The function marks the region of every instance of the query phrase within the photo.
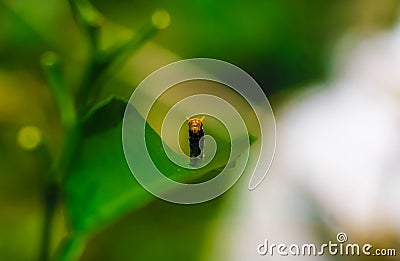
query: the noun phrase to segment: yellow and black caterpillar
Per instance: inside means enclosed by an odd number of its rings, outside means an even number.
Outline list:
[[[201,155],[204,147],[204,138],[203,121],[205,117],[200,118],[188,118],[189,132],[189,136],[190,156],[192,158],[197,157]]]

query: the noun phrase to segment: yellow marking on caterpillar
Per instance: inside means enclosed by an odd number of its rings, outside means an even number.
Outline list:
[[[205,117],[204,115],[203,117],[199,118],[189,118],[187,117],[188,122],[189,126],[189,130],[193,132],[193,133],[197,133],[201,130],[203,125],[203,121]]]

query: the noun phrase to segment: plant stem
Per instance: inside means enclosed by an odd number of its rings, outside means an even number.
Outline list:
[[[60,185],[68,170],[76,154],[81,136],[81,124],[78,123],[71,128],[66,130],[66,136],[59,162],[55,163],[47,178],[42,198],[44,205],[44,212],[42,228],[41,244],[38,261],[46,261],[51,260],[50,255],[52,236],[51,234],[56,211],[60,198],[61,189]]]
[[[89,0],[69,0],[73,16],[78,25],[87,36],[90,44],[88,61],[81,81],[76,99],[74,101],[68,92],[64,81],[63,81],[57,57],[53,55],[48,56],[43,62],[45,66],[49,82],[53,89],[54,96],[58,102],[63,125],[66,133],[60,159],[53,165],[53,169],[46,185],[44,195],[45,210],[43,223],[42,244],[40,251],[39,261],[48,261],[51,242],[51,230],[55,212],[59,201],[60,188],[63,180],[68,172],[70,168],[82,139],[82,127],[84,124],[84,117],[98,97],[108,77],[116,71],[125,63],[132,53],[136,50],[160,29],[154,23],[151,27],[147,27],[136,36],[120,46],[112,50],[105,51],[100,48],[99,43],[99,35],[102,21],[102,17],[92,5]],[[86,241],[86,236],[70,234],[65,239],[56,256],[61,260],[73,260],[78,259],[84,248]]]
[[[44,213],[42,231],[41,241],[41,245],[39,255],[39,261],[46,261],[50,260],[50,254],[49,256],[51,244],[51,233],[54,217],[55,211],[57,207],[59,193],[58,195],[58,183],[54,182],[50,182],[46,184],[46,186],[43,195],[43,201],[45,206]]]
[[[46,182],[43,194],[44,212],[41,239],[41,244],[39,252],[39,261],[46,261],[50,260],[50,255],[52,236],[52,228],[56,210],[58,205],[60,193],[60,185],[67,172],[71,162],[77,150],[81,136],[82,116],[87,108],[87,102],[93,85],[92,81],[95,77],[98,67],[97,56],[99,25],[101,18],[94,10],[88,1],[82,1],[80,6],[73,0],[69,0],[72,12],[78,24],[84,28],[90,39],[91,47],[91,54],[88,67],[83,79],[78,97],[77,108],[74,108],[74,102],[65,84],[61,71],[60,62],[56,54],[50,52],[43,55],[42,62],[50,87],[61,117],[62,124],[65,129],[65,138],[61,153],[60,159],[53,163],[50,171],[46,177]]]
[[[45,186],[42,198],[44,207],[44,211],[41,240],[41,245],[39,255],[39,261],[45,261],[50,260],[50,255],[52,236],[52,227],[59,200],[61,182],[67,171],[79,143],[80,135],[80,128],[81,124],[76,120],[76,114],[72,97],[68,90],[62,75],[60,61],[57,55],[48,51],[42,58],[42,64],[46,73],[47,79],[60,115],[62,125],[65,131],[65,139],[62,145],[61,154],[60,158],[56,160],[52,159],[49,152],[45,146],[42,149],[42,155],[46,155],[46,163],[42,165],[47,167],[51,164],[51,170],[47,173]]]

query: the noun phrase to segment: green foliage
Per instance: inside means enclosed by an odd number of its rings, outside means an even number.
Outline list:
[[[65,194],[71,222],[72,232],[85,235],[92,231],[106,222],[115,219],[130,208],[137,206],[146,201],[151,197],[136,183],[131,174],[125,160],[122,148],[121,135],[121,118],[119,118],[119,122],[116,127],[107,128],[98,133],[93,133],[83,140],[72,166],[63,183],[65,184]]]
[[[127,95],[133,90],[133,82],[122,80],[128,78],[138,81],[155,68],[182,57],[213,57],[240,64],[254,76],[269,93],[318,78],[323,73],[328,52],[345,28],[355,28],[354,22],[376,25],[386,24],[396,18],[397,0],[384,0],[378,9],[373,1],[295,1],[279,0],[250,2],[240,1],[146,1],[65,0],[41,2],[37,1],[0,1],[0,80],[1,130],[0,141],[1,205],[4,213],[0,218],[3,236],[0,240],[1,260],[27,260],[38,254],[41,261],[48,261],[55,246],[58,250],[56,260],[79,260],[83,252],[91,260],[150,260],[199,260],[207,230],[220,207],[220,199],[194,206],[175,205],[156,199],[136,183],[125,161],[121,141],[121,122],[127,101],[112,94]],[[147,123],[146,134],[150,151],[158,167],[171,179],[191,183],[212,179],[225,165],[229,144],[218,129],[208,128],[206,132],[216,138],[218,145],[217,157],[208,167],[197,171],[178,168],[171,163],[163,152],[159,135]],[[157,44],[148,45],[134,62],[138,71],[125,73],[121,68],[137,49],[164,26],[165,11],[161,20],[141,26],[160,7],[170,9],[174,18],[171,31],[157,36]],[[35,151],[23,151],[15,143],[16,132],[25,125],[35,125],[44,138]],[[135,34],[124,31],[114,23],[108,23],[107,17],[134,30]],[[62,230],[64,219],[56,214],[61,206],[67,222],[67,232]],[[111,258],[101,256],[107,251],[97,246],[113,247]],[[43,89],[43,75],[47,77],[49,92]],[[137,113],[137,124],[142,126],[144,119]],[[251,143],[257,138],[249,133]],[[38,61],[43,52],[41,69]],[[377,21],[365,21],[374,16]],[[40,222],[43,217],[43,227],[37,227]],[[59,239],[64,236],[64,240],[58,246]],[[124,75],[123,79],[109,80]],[[40,228],[42,236],[36,235]],[[149,233],[158,235],[152,238]]]
[[[102,49],[99,37],[101,30],[102,17],[92,6],[89,1],[78,1],[70,0],[69,2],[75,21],[88,38],[89,43],[89,53],[76,98],[72,97],[63,78],[60,61],[55,53],[48,52],[43,56],[42,61],[61,120],[65,133],[65,139],[60,158],[54,161],[51,178],[45,188],[46,202],[50,200],[55,204],[46,204],[46,210],[40,259],[48,261],[49,255],[50,229],[57,199],[48,198],[59,193],[48,193],[58,189],[62,190],[65,202],[68,225],[68,234],[59,248],[56,259],[61,260],[74,260],[78,259],[93,233],[118,218],[129,210],[139,207],[153,198],[135,182],[127,166],[122,149],[121,138],[121,122],[127,102],[119,98],[111,97],[94,106],[106,80],[112,76],[114,70],[118,70],[132,53],[151,37],[158,29],[150,24],[143,32],[123,43],[119,43],[106,50]],[[155,132],[148,128],[150,135],[157,136]],[[141,117],[136,118],[144,122]]]
[[[136,260],[153,260],[174,261],[178,260],[195,261],[208,260],[205,256],[209,249],[210,244],[214,243],[213,237],[209,236],[216,224],[216,220],[222,212],[224,208],[224,204],[229,196],[229,194],[226,194],[214,200],[205,203],[193,205],[185,205],[173,204],[157,199],[153,200],[147,204],[140,208],[130,212],[122,218],[116,223],[105,229],[102,233],[97,235],[93,244],[89,243],[83,256],[83,260],[111,260],[115,261]],[[103,251],[98,251],[98,247],[106,249]]]
[[[101,30],[101,17],[91,6],[88,1],[76,2],[71,0],[70,3],[75,20],[82,30],[88,37],[90,50],[88,58],[79,87],[77,96],[74,102],[66,88],[62,75],[58,57],[51,53],[46,54],[42,60],[51,87],[66,131],[66,136],[61,158],[54,171],[59,177],[59,181],[65,203],[68,226],[68,234],[59,248],[56,256],[57,260],[76,260],[83,252],[87,243],[94,234],[130,211],[137,209],[154,199],[133,177],[128,167],[123,153],[121,136],[122,120],[127,103],[123,98],[110,97],[95,105],[104,84],[138,47],[157,31],[155,27],[151,26],[140,33],[135,37],[121,44],[117,44],[106,50],[102,49],[98,37]],[[187,182],[197,182],[214,177],[226,164],[228,159],[230,142],[222,137],[218,138],[218,132],[211,134],[221,146],[212,162],[205,167],[197,170],[191,170],[175,166],[164,153],[161,138],[145,121],[137,111],[133,108],[134,118],[133,126],[141,127],[146,123],[145,134],[149,153],[160,171],[171,179]],[[50,219],[52,210],[47,215]],[[144,137],[133,137],[138,140]],[[47,252],[45,244],[43,250]],[[47,257],[46,252],[41,255]]]
[[[127,102],[124,98],[116,97],[110,97],[102,102],[96,105],[86,116],[84,120],[83,131],[83,136],[88,137],[111,128],[116,127],[121,121],[123,117],[127,103]]]
[[[97,107],[86,120],[83,128],[85,132],[84,139],[64,181],[67,204],[71,218],[71,228],[75,233],[86,235],[123,214],[128,210],[136,208],[153,198],[133,178],[125,160],[122,148],[121,133],[121,120],[126,104],[122,99],[113,98]],[[196,170],[192,170],[177,166],[171,162],[164,152],[160,137],[146,122],[146,139],[152,142],[147,142],[147,149],[150,155],[155,158],[154,162],[160,171],[170,178],[188,182],[199,179],[204,176],[213,175],[226,165],[230,142],[220,140],[222,147],[218,149],[215,159],[206,167]],[[134,126],[143,126],[144,120],[136,110],[132,110],[134,114]],[[136,144],[143,137],[133,137]],[[136,153],[142,153],[140,148],[134,148],[140,151]]]

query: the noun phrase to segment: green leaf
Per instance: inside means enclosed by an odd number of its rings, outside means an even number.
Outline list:
[[[111,97],[95,106],[87,115],[84,120],[83,133],[86,138],[92,135],[103,131],[117,126],[121,121],[123,117],[127,102],[126,99],[119,97]]]
[[[69,249],[59,252],[70,255],[84,249],[81,244],[95,232],[111,223],[129,211],[142,206],[155,198],[138,184],[129,169],[124,156],[121,137],[122,129],[122,111],[126,103],[119,98],[112,98],[97,107],[87,116],[83,130],[85,135],[71,168],[63,182],[70,232],[69,236],[71,244],[65,244]],[[205,177],[210,178],[218,174],[220,169],[226,165],[230,142],[223,143],[212,162],[205,167],[197,170],[192,170],[178,167],[172,163],[164,153],[160,137],[146,122],[146,139],[152,142],[147,142],[147,148],[151,156],[156,158],[155,163],[162,173],[171,178],[182,181],[198,181]],[[143,126],[144,120],[134,108],[135,115],[134,120],[134,126]],[[134,137],[139,139],[144,137]]]
[[[69,212],[72,232],[82,235],[86,235],[112,221],[125,213],[130,209],[140,206],[152,198],[136,181],[133,177],[128,167],[123,153],[121,137],[121,121],[116,127],[105,129],[101,132],[94,133],[84,140],[79,153],[64,183],[65,189],[67,208]]]
[[[64,188],[69,234],[61,248],[58,252],[56,260],[76,260],[84,249],[87,240],[94,233],[112,222],[132,209],[137,208],[154,198],[138,184],[132,175],[125,161],[122,147],[121,134],[121,115],[113,115],[117,120],[105,116],[112,116],[111,112],[118,111],[122,100],[112,99],[96,109],[88,118],[84,127],[84,139],[68,173],[62,183]]]
[[[121,137],[122,125],[120,121],[122,115],[114,115],[115,118],[109,117],[120,110],[123,101],[116,99],[112,99],[96,109],[87,120],[84,129],[87,136],[82,143],[80,150],[64,183],[67,205],[70,215],[71,229],[78,234],[87,234],[110,222],[125,213],[130,209],[140,206],[154,198],[138,184],[129,169],[124,156]],[[179,173],[179,177],[198,177],[210,171],[211,167],[201,169],[197,171],[180,168],[171,163],[163,151],[160,137],[150,126],[146,124],[146,139],[151,140],[148,144],[148,149],[161,171],[173,179]],[[136,110],[135,125],[142,126],[144,120]],[[213,164],[214,168],[224,166],[223,152],[217,160],[218,164]],[[197,175],[185,175],[191,172]]]
[[[56,252],[56,256],[55,260],[60,261],[66,261],[79,260],[79,259],[81,255],[84,250],[86,243],[86,238],[78,235],[70,235],[65,238],[62,241],[57,253]]]
[[[227,193],[222,196],[214,200],[205,203],[193,205],[186,205],[174,204],[160,200],[155,200],[140,209],[131,212],[107,229],[96,235],[95,239],[90,243],[85,251],[83,260],[151,260],[174,261],[179,260],[192,261],[209,260],[208,256],[211,246],[216,243],[213,235],[215,231],[215,227],[219,222],[222,214],[230,195]]]

